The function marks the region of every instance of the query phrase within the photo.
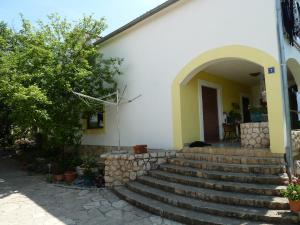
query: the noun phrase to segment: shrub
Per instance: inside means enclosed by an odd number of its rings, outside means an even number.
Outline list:
[[[300,200],[300,184],[294,182],[290,183],[287,187],[287,189],[282,191],[282,195],[288,199],[292,201],[296,201]]]

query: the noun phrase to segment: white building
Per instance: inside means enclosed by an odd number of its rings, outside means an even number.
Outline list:
[[[260,104],[262,88],[267,92],[270,147],[273,152],[282,152],[284,148],[284,112],[282,96],[282,86],[280,66],[276,6],[275,0],[170,0],[110,34],[99,41],[100,50],[108,57],[119,57],[125,59],[120,70],[124,73],[119,78],[119,89],[127,85],[126,97],[134,97],[141,94],[140,98],[129,104],[122,105],[120,109],[120,130],[122,146],[132,146],[136,144],[145,144],[154,149],[180,149],[184,144],[199,140],[210,142],[218,141],[224,137],[223,120],[223,112],[230,113],[234,104],[239,104],[243,122],[249,122],[246,105],[256,106]],[[87,129],[83,138],[83,145],[112,146],[117,146],[118,142],[115,109],[107,107],[104,116],[104,127],[100,129]],[[290,75],[291,85],[300,84],[299,50],[286,41],[286,53],[290,74],[294,74],[295,80]],[[262,81],[261,77],[265,77],[265,87],[262,87]]]

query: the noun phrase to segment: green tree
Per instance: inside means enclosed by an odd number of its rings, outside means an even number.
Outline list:
[[[104,56],[93,42],[99,38],[106,27],[104,20],[96,20],[91,16],[86,16],[76,22],[69,22],[55,14],[48,16],[47,24],[39,20],[36,27],[21,16],[22,22],[22,27],[19,31],[15,31],[7,26],[4,22],[0,22],[0,103],[9,113],[4,115],[10,120],[14,136],[21,137],[34,136],[38,133],[48,148],[62,149],[66,146],[71,146],[79,143],[81,136],[80,114],[86,110],[90,110],[71,91],[75,91],[94,96],[101,96],[116,90],[116,76],[120,74],[119,66],[122,60],[118,58],[105,58]]]

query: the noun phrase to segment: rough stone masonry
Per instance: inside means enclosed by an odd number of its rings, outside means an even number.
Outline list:
[[[145,174],[150,170],[155,169],[161,164],[165,163],[168,158],[172,158],[176,156],[176,151],[150,151],[149,153],[141,154],[125,153],[127,154],[118,154],[108,153],[101,156],[105,161],[105,178],[106,186],[109,187],[123,185],[128,182],[136,179],[136,178]]]
[[[242,147],[251,148],[268,148],[270,145],[269,130],[268,123],[266,122],[263,122],[259,123],[244,123],[240,125],[241,127],[241,143]]]
[[[268,122],[263,122],[259,123],[247,123],[241,124],[241,146],[247,148],[268,148],[270,147],[270,143],[269,132]],[[300,130],[293,130],[291,131],[292,139],[292,145],[294,153],[294,157],[299,156],[300,152]]]

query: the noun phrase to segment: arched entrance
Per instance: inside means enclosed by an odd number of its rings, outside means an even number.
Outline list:
[[[260,50],[244,46],[228,46],[211,50],[200,55],[193,60],[184,67],[177,76],[173,83],[172,91],[173,101],[173,127],[174,147],[178,149],[182,148],[184,144],[189,142],[193,138],[199,138],[198,134],[202,133],[200,121],[197,126],[197,121],[190,121],[195,119],[195,114],[199,113],[199,108],[193,111],[188,111],[184,110],[186,106],[195,104],[195,99],[191,98],[185,98],[185,94],[186,96],[195,90],[186,88],[190,81],[202,71],[214,64],[231,60],[239,60],[257,65],[261,67],[262,71],[265,75],[265,82],[267,95],[270,141],[271,139],[270,147],[273,152],[284,152],[283,107],[281,93],[282,93],[281,89],[280,68],[278,62],[270,55]],[[186,124],[188,124],[195,124],[192,126]]]

